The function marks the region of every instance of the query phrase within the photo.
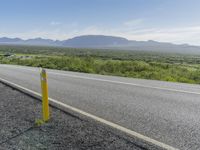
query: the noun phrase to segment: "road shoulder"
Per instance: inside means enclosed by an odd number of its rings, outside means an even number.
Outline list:
[[[47,123],[39,127],[34,126],[35,119],[39,119],[41,115],[41,102],[20,92],[5,85],[0,83],[0,117],[1,121],[0,126],[1,126],[0,133],[0,149],[144,149],[144,147],[140,146],[127,138],[126,137],[115,134],[107,128],[94,122],[88,121],[77,116],[62,111],[55,108],[51,107],[51,120]]]

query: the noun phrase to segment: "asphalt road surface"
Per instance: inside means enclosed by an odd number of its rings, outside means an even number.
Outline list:
[[[50,97],[104,119],[156,140],[179,149],[200,149],[200,86],[198,85],[165,82],[159,81],[146,80],[107,76],[89,74],[52,70],[47,70],[49,83],[49,95]],[[5,79],[37,92],[40,92],[39,69],[37,68],[4,65],[0,65],[0,78]]]

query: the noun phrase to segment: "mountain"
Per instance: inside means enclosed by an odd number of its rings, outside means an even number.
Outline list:
[[[64,47],[83,48],[94,48],[103,49],[124,50],[136,50],[147,51],[166,52],[175,53],[196,54],[200,54],[200,46],[194,46],[186,44],[179,45],[170,43],[153,41],[154,40],[144,41],[139,41],[129,40],[125,38],[112,36],[96,35],[83,35],[85,36],[80,36],[76,37],[66,40],[61,41],[57,40],[55,41],[50,39],[46,39],[38,38],[25,40],[18,38],[10,38],[4,37],[0,38],[0,45],[3,44],[24,45],[28,45],[49,46],[60,46]]]
[[[59,41],[56,41],[49,39],[36,38],[32,39],[25,40],[18,38],[11,38],[4,37],[0,38],[0,45],[4,44],[19,45],[31,45],[46,46],[61,46],[61,43],[63,42]]]
[[[13,43],[21,41],[21,39],[19,38],[11,38],[4,37],[0,38],[0,43]]]
[[[46,39],[38,38],[34,38],[36,39],[30,39],[23,41],[24,44],[31,45],[53,45],[51,46],[55,45],[56,47],[56,44],[54,40]]]
[[[130,42],[126,39],[121,37],[108,36],[100,35],[84,35],[86,36],[81,36],[70,39],[67,40],[63,42],[64,47],[65,46],[72,47],[101,47],[99,48],[103,47],[112,46],[125,45],[129,43]]]
[[[200,54],[200,46],[194,46],[186,44],[179,45],[165,42],[159,42],[151,40],[147,41],[138,41],[130,40],[120,37],[109,36],[97,35],[88,35],[84,36],[81,36],[66,40],[65,42],[64,40],[62,46],[69,47],[73,47],[80,48],[78,47],[85,48],[95,48],[104,49],[123,50],[131,50],[148,51],[165,52],[176,53],[195,54]]]

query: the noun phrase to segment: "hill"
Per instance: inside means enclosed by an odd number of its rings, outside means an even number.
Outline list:
[[[124,50],[134,50],[162,52],[178,53],[195,54],[200,54],[200,46],[194,46],[186,44],[179,45],[171,43],[159,42],[150,40],[148,41],[137,41],[129,40],[125,38],[112,36],[96,35],[83,35],[85,36],[80,36],[72,38],[67,40],[59,41],[60,40],[54,41],[56,40],[38,38],[25,40],[18,38],[8,38],[6,37],[0,38],[0,44],[25,45],[49,46],[60,46],[64,47],[83,48],[93,48],[103,49]]]

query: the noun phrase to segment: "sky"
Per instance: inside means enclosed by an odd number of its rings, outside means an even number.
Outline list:
[[[34,38],[38,37],[57,40],[63,40],[77,36],[84,35],[108,35],[125,37],[130,40],[144,41],[149,40],[154,40],[164,42],[171,42],[179,44],[186,43],[196,45],[200,45],[200,0],[1,0],[0,7],[0,37],[18,37],[23,39]]]

